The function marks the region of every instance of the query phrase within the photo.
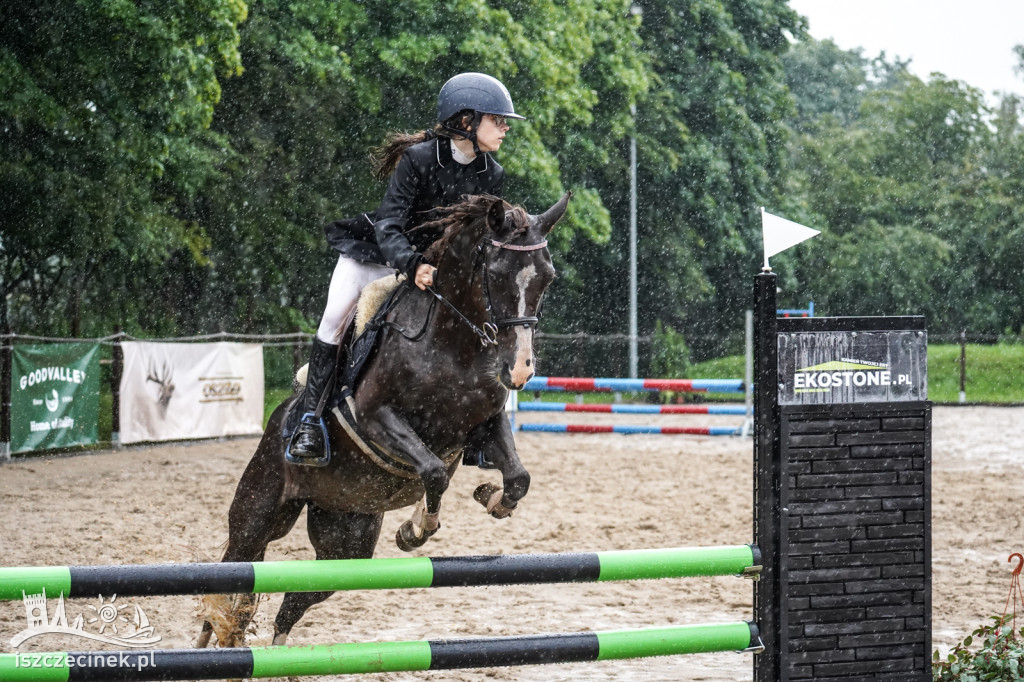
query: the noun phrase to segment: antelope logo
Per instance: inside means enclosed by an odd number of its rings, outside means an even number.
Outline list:
[[[172,397],[175,387],[172,381],[173,375],[172,370],[165,360],[159,374],[157,373],[155,363],[151,360],[147,376],[147,381],[151,381],[157,384],[159,388],[159,393],[157,398],[157,402],[161,418],[166,417],[167,408]]]

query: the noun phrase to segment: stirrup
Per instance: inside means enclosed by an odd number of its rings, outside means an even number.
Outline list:
[[[498,468],[484,453],[482,449],[478,449],[472,450],[468,448],[464,450],[462,462],[463,466],[475,466],[482,469],[496,469]]]
[[[331,456],[330,443],[325,422],[322,418],[317,418],[313,412],[308,412],[302,415],[300,422],[292,436],[286,449],[285,456],[286,461],[298,465],[320,467],[326,466],[330,462]],[[292,454],[291,449],[293,444],[302,432],[302,426],[316,428],[320,430],[323,442],[323,455],[319,457],[306,457]]]

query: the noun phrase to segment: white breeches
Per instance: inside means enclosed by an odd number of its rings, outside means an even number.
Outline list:
[[[338,344],[342,336],[354,317],[359,297],[363,289],[371,282],[394,273],[394,268],[377,264],[358,261],[342,255],[338,260],[331,279],[326,307],[316,334],[321,341],[331,344]]]

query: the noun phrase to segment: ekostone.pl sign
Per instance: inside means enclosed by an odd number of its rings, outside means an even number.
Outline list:
[[[782,333],[778,334],[779,382],[779,403],[783,405],[800,405],[920,401],[927,400],[927,337],[924,331],[916,330],[890,331],[825,331]]]
[[[94,343],[68,343],[39,345],[14,345],[12,355],[11,418],[11,452],[24,452],[96,443],[98,438],[99,384],[99,345]]]

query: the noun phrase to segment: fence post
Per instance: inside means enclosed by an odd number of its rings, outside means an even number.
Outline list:
[[[11,457],[11,406],[12,392],[11,388],[12,372],[13,335],[6,322],[0,330],[0,385],[0,437],[0,464],[9,461]]]
[[[965,367],[966,363],[966,329],[962,329],[960,336],[960,382],[959,403],[966,403],[966,393],[965,389],[966,375],[966,371]]]
[[[782,679],[782,663],[779,648],[785,624],[779,602],[781,573],[780,538],[780,518],[781,462],[779,454],[778,379],[778,355],[776,305],[776,275],[768,271],[755,276],[754,353],[754,380],[756,388],[754,398],[754,543],[761,548],[763,566],[760,579],[754,583],[754,611],[765,650],[754,658],[754,682],[775,682]]]
[[[120,325],[115,327],[116,337],[113,345],[112,356],[111,386],[112,398],[112,421],[111,444],[112,448],[117,449],[121,448],[120,435],[120,385],[123,374],[123,350],[121,345],[122,335],[122,329]]]

